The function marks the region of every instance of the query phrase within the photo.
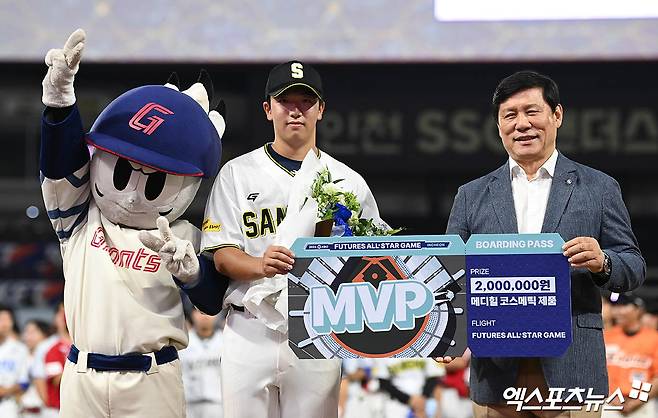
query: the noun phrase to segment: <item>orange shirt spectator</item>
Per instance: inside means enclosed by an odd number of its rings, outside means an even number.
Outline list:
[[[621,327],[617,326],[604,333],[609,379],[609,384],[611,392],[619,388],[626,397],[630,393],[633,380],[638,380],[651,383],[658,374],[658,331],[643,327],[632,335],[626,334]]]
[[[644,310],[644,303],[641,299],[631,295],[622,295],[613,307],[613,312],[617,325],[604,332],[608,370],[610,392],[613,393],[617,388],[621,389],[625,401],[621,415],[628,417],[655,417],[655,408],[653,399],[658,393],[658,331],[643,326],[640,320]],[[632,384],[635,380],[654,385],[647,394],[649,399],[642,399],[642,393],[631,399]],[[621,416],[616,412],[606,411],[602,416],[607,417]]]

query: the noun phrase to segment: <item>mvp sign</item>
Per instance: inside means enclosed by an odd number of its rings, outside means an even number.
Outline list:
[[[296,255],[296,263],[288,276],[289,286],[289,343],[299,358],[409,357],[460,356],[465,350],[465,286],[463,242],[456,236],[407,237],[306,238],[297,240],[292,248]]]

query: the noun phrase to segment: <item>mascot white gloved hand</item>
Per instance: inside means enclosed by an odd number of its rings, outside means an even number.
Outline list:
[[[43,91],[42,101],[46,106],[58,108],[70,106],[75,103],[74,87],[73,86],[74,77],[78,70],[86,37],[85,33],[81,28],[72,33],[62,49],[51,49],[47,54],[45,58],[45,62],[48,67],[48,71],[42,83]]]
[[[49,51],[46,58],[48,70],[43,82],[43,103],[47,106],[42,119],[42,137],[40,165],[43,197],[47,212],[60,242],[65,280],[64,300],[67,322],[73,343],[62,381],[61,416],[115,416],[102,405],[121,406],[120,415],[178,417],[185,408],[179,368],[172,366],[180,349],[185,348],[188,341],[179,289],[172,277],[172,273],[182,282],[191,282],[198,276],[199,266],[196,256],[201,232],[180,217],[192,202],[203,178],[212,178],[218,173],[221,154],[221,140],[225,127],[223,115],[210,109],[213,88],[206,72],[187,90],[180,92],[174,77],[167,84],[142,86],[123,93],[103,110],[88,133],[83,130],[73,85],[86,42],[86,32],[77,29],[62,48]],[[101,373],[87,373],[88,369],[118,373],[108,381]],[[144,246],[139,238],[144,238],[150,245]]]
[[[181,239],[177,237],[172,233],[168,220],[164,217],[159,217],[157,223],[160,237],[145,231],[141,231],[139,236],[140,240],[145,246],[153,251],[158,253],[168,271],[183,283],[190,285],[198,280],[200,267],[193,244],[188,240]]]

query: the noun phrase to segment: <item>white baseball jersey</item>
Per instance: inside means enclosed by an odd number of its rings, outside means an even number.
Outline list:
[[[7,338],[0,346],[0,387],[6,388],[18,384],[29,382],[27,373],[29,353],[25,345],[14,339]],[[19,418],[18,405],[14,396],[0,399],[0,417],[7,418]]]
[[[267,328],[264,323],[246,313],[234,312],[229,314],[224,332],[225,346],[222,362],[224,417],[275,416],[336,416],[337,409],[340,362],[334,360],[299,360],[288,346],[286,335]],[[285,216],[293,179],[295,174],[278,163],[266,145],[226,163],[217,177],[207,204],[202,236],[202,249],[209,252],[222,247],[233,246],[253,256],[262,256],[266,249],[275,242],[278,226]],[[320,162],[326,165],[335,179],[344,179],[340,186],[355,193],[363,209],[362,216],[380,221],[376,203],[364,179],[344,164],[324,153],[320,153]],[[231,281],[223,304],[243,305],[243,298],[252,283]],[[278,394],[270,390],[273,385],[279,389]],[[245,366],[245,360],[254,362]]]
[[[373,359],[369,358],[358,358],[354,359],[343,359],[342,362],[343,372],[343,376],[352,374],[356,372],[360,369],[367,369],[371,371],[373,367],[374,363]],[[355,398],[363,395],[365,391],[363,387],[361,382],[350,382],[348,398]]]
[[[58,334],[54,334],[37,344],[36,348],[34,350],[28,371],[30,378],[46,379],[45,361],[45,357],[50,348],[59,340]]]
[[[43,401],[38,393],[33,379],[46,379],[45,362],[45,355],[52,345],[57,339],[57,335],[53,335],[37,344],[32,354],[28,356],[27,368],[28,372],[29,386],[25,392],[21,397],[21,404],[22,408],[37,408],[41,409],[45,407]],[[24,417],[42,417],[41,413],[23,413]]]
[[[285,216],[292,181],[295,173],[278,164],[265,146],[229,161],[223,166],[216,180],[206,206],[201,243],[202,251],[212,251],[223,247],[232,246],[240,249],[252,256],[262,256],[267,248],[274,243],[277,227]],[[339,184],[345,189],[354,192],[362,206],[362,217],[381,221],[375,200],[365,180],[352,169],[321,151],[320,162],[328,167],[334,179],[345,179]],[[243,297],[251,283],[232,281],[226,294],[224,302],[225,306],[230,304],[241,305]]]
[[[342,418],[372,418],[381,417],[383,413],[383,399],[381,394],[370,392],[363,387],[363,382],[358,381],[349,382],[347,400],[344,407]],[[358,371],[359,369],[363,369],[368,375],[372,370],[375,361],[370,358],[358,358],[354,359],[342,359],[343,371],[343,378]]]
[[[46,210],[60,241],[65,279],[64,301],[67,324],[74,344],[82,351],[114,355],[138,352],[144,353],[156,351],[170,344],[181,350],[188,342],[179,290],[157,254],[143,246],[138,237],[139,230],[123,227],[113,223],[103,216],[91,196],[89,177],[89,162],[73,174],[58,180],[45,178],[41,184]],[[198,248],[199,231],[185,220],[172,222],[171,228],[175,236],[189,240]]]
[[[179,352],[182,369],[183,381],[185,392],[185,398],[188,403],[199,402],[212,402],[217,404],[221,404],[220,360],[222,347],[222,335],[220,331],[216,331],[209,339],[201,339],[196,333],[192,331],[189,337],[189,343],[187,348]],[[217,413],[221,413],[221,406]]]

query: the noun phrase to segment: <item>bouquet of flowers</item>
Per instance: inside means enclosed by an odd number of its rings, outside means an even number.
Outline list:
[[[328,167],[323,167],[317,174],[311,188],[311,196],[318,204],[318,218],[322,221],[329,223],[333,226],[332,235],[351,236],[383,236],[397,234],[402,228],[392,229],[385,225],[379,225],[371,219],[360,218],[362,211],[361,206],[355,194],[342,188],[339,183],[345,179],[333,179]]]
[[[361,218],[362,208],[355,194],[342,188],[340,183],[343,179],[334,180],[328,168],[323,165],[314,151],[310,150],[293,179],[288,200],[287,213],[283,221],[278,225],[275,244],[290,248],[297,238],[313,236],[315,228],[315,236],[360,236],[391,235],[397,233],[401,229],[390,229],[383,221]],[[244,306],[269,328],[281,332],[288,332],[288,280],[286,275],[277,275],[271,278],[265,278],[252,282],[242,300]],[[319,229],[320,224],[326,228]]]

